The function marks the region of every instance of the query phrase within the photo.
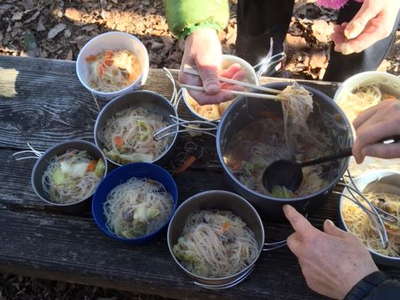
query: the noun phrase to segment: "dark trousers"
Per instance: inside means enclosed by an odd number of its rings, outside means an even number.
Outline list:
[[[261,58],[265,56],[270,46],[270,38],[274,38],[274,53],[280,53],[283,49],[283,43],[288,30],[293,10],[294,0],[238,0],[237,16],[238,30],[236,43],[237,55],[247,60],[253,65],[260,61]],[[392,45],[395,39],[397,27],[400,19],[400,14],[397,23],[389,37],[376,43],[371,47],[360,53],[349,55],[343,55],[336,52],[332,49],[330,55],[330,61],[323,80],[334,81],[342,81],[354,74],[365,71],[376,70],[386,56]],[[338,23],[349,22],[355,15],[362,4],[351,1],[339,11]]]

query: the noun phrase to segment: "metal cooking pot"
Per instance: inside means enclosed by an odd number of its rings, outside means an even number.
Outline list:
[[[240,196],[231,192],[219,190],[209,191],[196,194],[185,201],[179,206],[169,224],[167,236],[168,247],[173,258],[179,267],[194,280],[194,284],[204,288],[216,290],[229,288],[234,286],[245,280],[252,271],[262,251],[270,251],[282,247],[286,245],[286,241],[271,243],[265,243],[265,234],[263,224],[260,217],[255,209],[250,203]],[[175,256],[172,249],[177,242],[182,233],[183,228],[188,216],[192,213],[201,210],[209,210],[207,209],[229,210],[242,219],[254,233],[259,246],[258,254],[254,260],[246,267],[235,274],[219,278],[209,278],[197,275],[186,269]]]
[[[42,184],[43,175],[52,159],[57,156],[65,153],[69,149],[86,150],[89,154],[89,155],[96,159],[102,159],[105,167],[103,178],[106,176],[108,167],[107,166],[107,161],[101,150],[93,144],[89,142],[81,140],[72,140],[60,143],[50,148],[44,153],[31,151],[36,154],[38,160],[36,162],[32,170],[31,181],[34,192],[45,202],[53,207],[57,207],[71,213],[80,212],[86,210],[87,206],[87,200],[93,195],[90,195],[84,199],[71,203],[57,203],[50,200],[49,195],[45,191]]]
[[[288,199],[277,198],[254,191],[249,188],[239,181],[224,161],[224,154],[227,150],[229,142],[244,126],[262,117],[259,112],[264,112],[276,114],[282,114],[282,110],[280,102],[276,101],[242,97],[229,106],[222,118],[217,129],[216,144],[218,157],[228,180],[235,190],[258,208],[261,213],[273,218],[283,218],[282,206],[285,204],[291,204],[301,211],[304,211],[309,204],[315,205],[322,202],[320,201],[329,194],[343,175],[348,165],[348,158],[338,161],[332,171],[333,176],[328,185],[317,191],[309,195],[301,197]],[[334,116],[335,122],[335,131],[334,135],[336,144],[336,150],[343,149],[352,145],[353,137],[350,124],[342,111],[332,99],[323,93],[313,88],[303,86],[313,94],[314,104],[314,111],[309,118],[318,118],[320,126],[330,127],[323,118],[324,115]],[[265,85],[267,87],[282,90],[291,83],[286,82],[282,83],[273,83]]]

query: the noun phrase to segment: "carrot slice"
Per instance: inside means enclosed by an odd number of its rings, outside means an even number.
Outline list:
[[[114,138],[114,142],[117,148],[119,148],[123,147],[124,143],[123,138],[121,136],[117,136],[115,137]]]
[[[95,169],[97,164],[97,160],[91,160],[88,165],[86,171],[89,172],[93,172]]]
[[[224,232],[228,231],[231,226],[232,225],[228,222],[224,222],[222,226],[222,231]]]
[[[97,56],[95,55],[90,55],[85,58],[88,63],[93,62],[97,60]]]
[[[179,174],[184,172],[196,161],[196,157],[192,155],[185,160],[183,164],[174,171],[174,174]]]

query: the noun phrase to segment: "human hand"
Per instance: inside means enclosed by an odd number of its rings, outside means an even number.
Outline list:
[[[335,51],[340,52],[345,55],[362,52],[377,42],[389,36],[393,30],[400,7],[400,0],[364,0],[362,6],[356,15],[348,24],[346,23],[336,26],[332,39],[335,44]]]
[[[200,105],[209,104],[214,104],[230,100],[234,97],[232,94],[226,91],[221,91],[221,89],[239,89],[241,88],[225,84],[221,85],[218,79],[218,76],[240,80],[244,79],[244,74],[238,64],[234,64],[226,70],[222,71],[220,69],[222,58],[222,54],[221,45],[215,30],[211,29],[199,29],[186,38],[184,54],[181,65],[181,69],[179,75],[179,81],[186,84],[205,87],[205,92],[194,91],[190,90],[189,92],[194,99],[198,101]],[[189,66],[199,71],[200,77],[182,72],[185,67]]]
[[[297,256],[302,272],[309,287],[316,292],[325,296],[337,299],[343,299],[353,286],[366,276],[378,270],[369,253],[360,240],[353,235],[338,228],[329,220],[324,221],[324,232],[321,231],[314,227],[299,213],[291,205],[285,205],[283,208],[286,218],[288,219],[295,231],[288,239],[287,242],[289,249]]]
[[[361,164],[366,156],[370,156],[384,158],[400,158],[400,143],[384,144],[381,141],[396,135],[400,135],[400,101],[395,99],[389,99],[381,102],[377,105],[370,108],[361,113],[355,120],[353,123],[356,131],[356,140],[353,146],[353,154],[357,162]]]

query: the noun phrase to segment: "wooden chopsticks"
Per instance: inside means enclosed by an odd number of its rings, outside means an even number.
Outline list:
[[[241,91],[222,89],[222,91],[226,91],[236,95],[240,95],[258,98],[271,99],[276,100],[280,100],[279,94],[281,93],[281,90],[273,89],[260,86],[246,82],[236,80],[222,77],[217,78],[223,82],[225,82],[234,85],[250,88],[255,90],[264,92],[264,93],[247,92]],[[200,91],[205,91],[204,87],[190,85],[179,83],[180,86],[184,88]],[[183,72],[196,76],[200,76],[198,72],[191,68],[185,67]],[[270,93],[265,95],[265,92]]]
[[[238,91],[234,90],[222,89],[222,91],[226,91],[232,94],[237,95],[241,95],[250,97],[268,99],[277,100],[281,100],[281,97],[277,96],[279,95],[274,95],[257,93]],[[179,85],[183,88],[199,91],[205,91],[204,87],[200,86],[196,86],[179,83]]]

